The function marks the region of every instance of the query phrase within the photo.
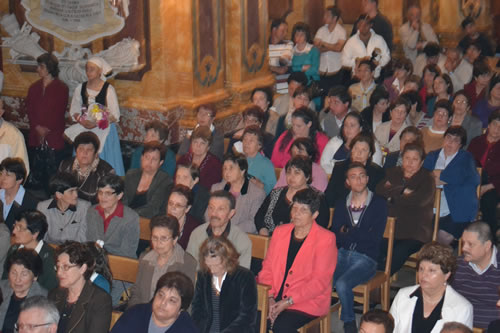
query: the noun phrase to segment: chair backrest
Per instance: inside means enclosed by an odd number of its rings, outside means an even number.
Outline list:
[[[150,219],[142,217],[140,217],[140,239],[143,240],[147,240],[147,241],[151,240],[150,220]]]
[[[433,230],[432,241],[436,241],[439,229],[439,220],[440,216],[439,211],[440,213],[441,195],[442,189],[440,188],[436,188],[435,194],[434,205],[435,210],[434,219],[434,225]]]
[[[477,198],[480,199],[480,190],[481,186],[482,172],[482,168],[480,167],[478,167],[476,168],[479,175],[479,179],[480,179],[479,185],[478,185],[476,190],[477,194]]]
[[[251,234],[247,234],[250,239],[252,243],[252,257],[255,258],[260,259],[264,259],[266,255],[268,247],[269,247],[270,237],[266,236]]]
[[[112,316],[110,324],[110,332],[111,330],[116,322],[117,322],[123,313],[124,312],[118,311],[113,311],[112,314]]]
[[[262,333],[267,333],[267,316],[269,308],[269,302],[268,293],[271,287],[267,285],[261,284],[257,284],[257,291],[258,295],[257,306],[257,310],[260,311],[261,318],[260,319],[260,327],[259,332]]]
[[[224,153],[226,153],[227,152],[230,141],[230,138],[224,138],[223,142],[224,146]]]
[[[109,264],[113,279],[124,281],[132,283],[135,283],[138,270],[139,263],[137,259],[136,259],[108,254]]]
[[[330,214],[328,226],[327,228],[329,229],[331,228],[333,219],[334,211],[335,208],[330,208]]]
[[[384,272],[385,272],[387,276],[390,276],[391,270],[392,261],[393,247],[394,242],[395,226],[395,218],[393,217],[388,217],[387,220],[384,232],[384,236],[382,236],[388,240],[386,263]]]
[[[278,180],[280,177],[282,170],[282,168],[276,168],[274,169],[275,171],[276,179]]]

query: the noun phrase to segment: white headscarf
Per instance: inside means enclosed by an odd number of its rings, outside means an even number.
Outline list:
[[[107,79],[105,75],[111,72],[112,70],[112,68],[103,58],[95,56],[93,57],[91,57],[88,61],[95,65],[101,69],[101,74],[100,78],[104,81],[108,80]]]

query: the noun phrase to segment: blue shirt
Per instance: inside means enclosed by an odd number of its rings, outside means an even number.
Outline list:
[[[19,189],[13,201],[9,204],[6,203],[5,194],[5,190],[3,189],[0,190],[0,200],[2,201],[3,205],[3,219],[6,220],[11,208],[14,201],[15,201],[20,205],[22,205],[23,199],[25,194],[25,190],[23,186],[21,184],[19,188]]]

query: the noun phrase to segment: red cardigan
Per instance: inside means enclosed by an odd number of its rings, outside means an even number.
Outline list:
[[[314,221],[312,227],[297,255],[289,271],[283,291],[283,297],[292,297],[294,304],[288,309],[301,311],[314,316],[321,316],[328,313],[331,300],[333,275],[337,261],[337,251],[335,234],[321,227]],[[289,244],[294,225],[290,223],[279,226],[274,230],[268,251],[263,262],[263,267],[258,276],[258,282],[271,286],[269,295],[277,295],[281,286],[285,272]]]
[[[468,151],[473,155],[476,161],[476,165],[483,168],[483,173],[486,173],[488,177],[488,182],[494,185],[496,191],[500,196],[500,140],[496,142],[488,153],[485,165],[481,165],[480,161],[487,148],[488,143],[486,138],[488,134],[484,134],[473,139],[470,143],[468,147]]]

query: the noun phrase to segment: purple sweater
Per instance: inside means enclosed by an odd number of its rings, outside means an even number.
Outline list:
[[[483,328],[487,328],[489,323],[494,320],[500,319],[500,309],[495,306],[499,298],[498,288],[500,285],[500,250],[497,254],[497,269],[492,265],[482,275],[478,275],[466,261],[460,256],[457,261],[457,270],[451,286],[469,301],[473,305],[474,311],[474,327]]]

